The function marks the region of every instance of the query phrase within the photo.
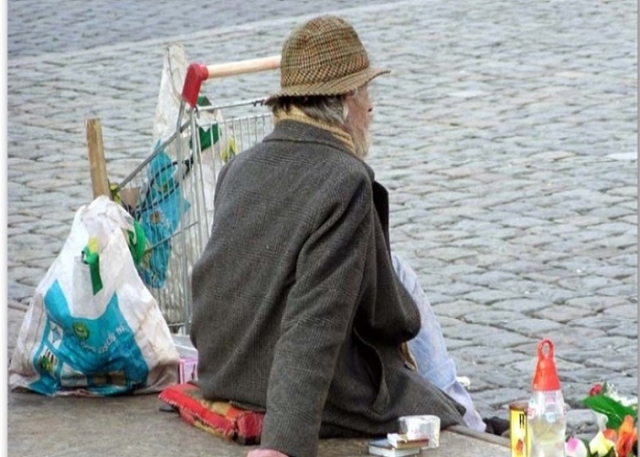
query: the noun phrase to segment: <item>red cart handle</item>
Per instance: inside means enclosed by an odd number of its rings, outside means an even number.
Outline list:
[[[199,93],[203,81],[213,78],[218,78],[267,70],[279,69],[281,57],[278,55],[269,57],[205,66],[197,63],[193,63],[188,66],[182,93],[182,99],[192,107],[196,106]]]
[[[184,84],[182,94],[183,100],[192,108],[196,106],[198,97],[203,80],[204,82],[208,77],[208,71],[206,66],[197,63],[193,63],[188,66]]]

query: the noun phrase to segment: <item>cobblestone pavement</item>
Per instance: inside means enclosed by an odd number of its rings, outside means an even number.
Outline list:
[[[393,2],[331,2],[322,10],[335,9],[356,26],[375,63],[393,69],[392,74],[378,79],[372,164],[380,181],[391,189],[392,246],[414,265],[441,321],[449,347],[461,374],[471,378],[470,389],[483,415],[507,417],[506,404],[528,396],[537,342],[542,336],[552,337],[572,427],[580,430],[591,418],[579,403],[593,381],[610,380],[626,393],[637,395],[637,4],[632,1],[574,0],[535,2],[520,0],[410,0]],[[210,63],[277,54],[290,29],[317,11],[285,1],[287,17],[270,13],[266,2],[238,20],[231,10],[216,19],[212,6],[196,3],[194,10],[212,12],[195,16],[193,22],[178,18],[181,2],[118,2],[118,10],[108,2],[63,2],[65,7],[15,0],[9,1],[8,117],[8,241],[9,353],[13,347],[22,316],[35,287],[66,239],[75,210],[91,199],[84,120],[101,117],[109,172],[116,182],[149,152],[164,49],[168,42],[183,42],[190,60]],[[262,74],[209,83],[206,87],[220,102],[263,96],[278,86],[277,74]]]
[[[197,0],[186,3],[173,0],[158,0],[120,1],[115,4],[107,0],[93,0],[90,6],[79,0],[67,0],[61,9],[60,2],[52,0],[10,0],[8,4],[8,14],[10,18],[8,25],[8,54],[10,58],[74,51],[121,43],[132,43],[154,38],[170,38],[180,34],[269,20],[306,14],[336,11],[359,6],[385,4],[385,0],[324,0],[320,2],[312,0],[255,0],[240,2],[229,1],[213,3],[209,1]]]

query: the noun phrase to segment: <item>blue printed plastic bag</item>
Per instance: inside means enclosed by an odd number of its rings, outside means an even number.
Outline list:
[[[128,245],[129,234],[133,229],[133,219],[123,208],[104,197],[100,197],[76,212],[71,232],[60,253],[38,286],[22,324],[9,369],[9,384],[12,389],[23,388],[49,396],[62,395],[104,396],[131,392],[136,393],[157,392],[177,380],[178,354],[168,327],[155,300],[138,276]]]
[[[179,226],[181,218],[190,208],[190,204],[182,195],[178,180],[175,175],[182,172],[179,167],[164,151],[160,151],[149,164],[147,171],[148,187],[143,195],[136,211],[140,223],[151,248],[138,269],[143,280],[146,285],[153,288],[161,288],[165,283],[168,265],[174,240],[174,235]]]

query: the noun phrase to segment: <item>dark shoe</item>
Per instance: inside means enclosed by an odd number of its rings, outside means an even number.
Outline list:
[[[486,425],[486,433],[492,434],[500,436],[509,436],[510,422],[504,419],[494,416],[490,418],[482,418]]]

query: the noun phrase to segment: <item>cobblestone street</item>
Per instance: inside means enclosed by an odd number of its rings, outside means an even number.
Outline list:
[[[208,64],[277,54],[292,27],[321,11],[338,13],[353,23],[375,64],[393,70],[375,83],[376,102],[371,163],[379,181],[390,189],[392,246],[414,266],[441,322],[449,348],[483,416],[508,416],[507,403],[528,397],[538,340],[547,336],[555,342],[558,371],[570,410],[570,426],[579,429],[593,419],[580,403],[593,382],[607,380],[629,395],[637,395],[638,342],[637,265],[637,3],[632,1],[433,0],[329,2],[261,2],[240,11],[203,2],[191,2],[192,15],[180,15],[185,2],[96,2],[9,0],[8,117],[8,236],[9,356],[31,295],[68,236],[75,211],[92,198],[84,121],[89,118],[101,118],[109,173],[117,181],[151,151],[152,131],[165,47],[169,42],[182,42],[190,60]],[[208,82],[205,90],[220,102],[266,96],[279,88],[277,72]]]

